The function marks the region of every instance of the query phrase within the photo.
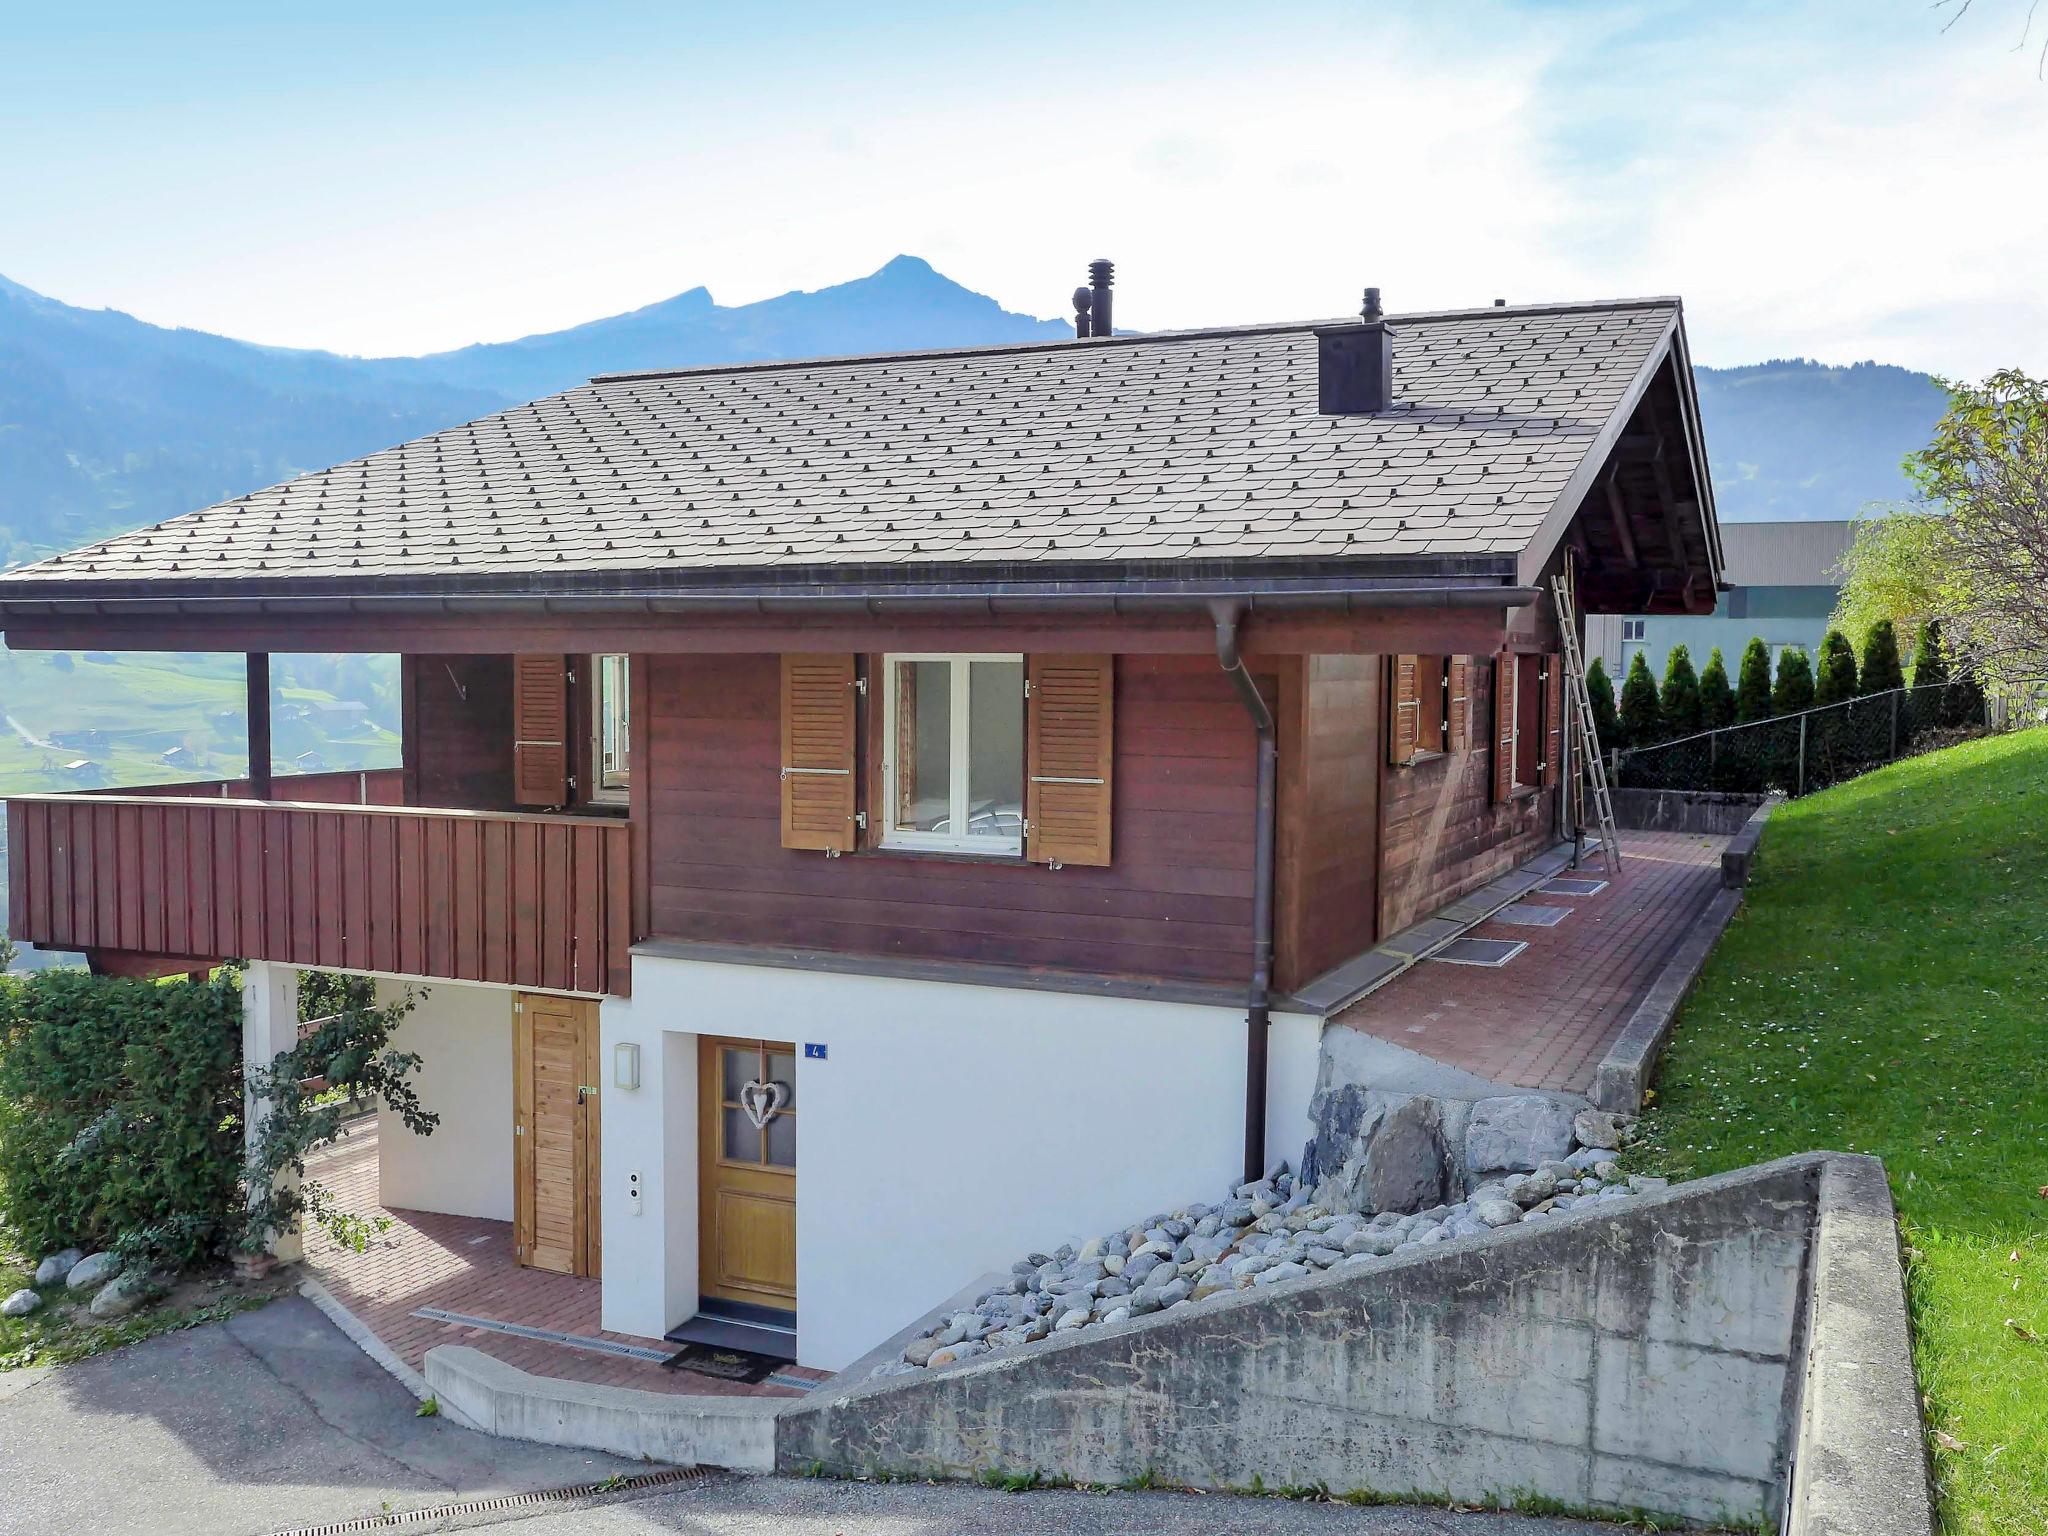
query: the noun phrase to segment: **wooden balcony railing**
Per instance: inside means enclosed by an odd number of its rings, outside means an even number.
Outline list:
[[[541,990],[623,995],[630,990],[630,826],[613,819],[404,808],[133,795],[25,795],[8,800],[9,925],[15,938],[46,947],[143,955],[271,960],[300,966],[506,984]]]

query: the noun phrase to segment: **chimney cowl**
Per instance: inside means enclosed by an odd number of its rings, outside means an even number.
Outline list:
[[[1075,289],[1074,298],[1076,339],[1110,336],[1113,332],[1112,305],[1113,263],[1107,259],[1096,259],[1089,263],[1089,285]]]
[[[1347,415],[1379,414],[1389,409],[1393,401],[1393,346],[1395,329],[1386,321],[1377,286],[1364,290],[1364,302],[1359,321],[1317,328],[1319,410],[1322,414]]]

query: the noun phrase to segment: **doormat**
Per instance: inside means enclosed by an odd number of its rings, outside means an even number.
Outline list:
[[[662,1363],[666,1368],[692,1371],[697,1374],[745,1385],[759,1384],[789,1363],[785,1360],[742,1349],[693,1343],[687,1345]]]

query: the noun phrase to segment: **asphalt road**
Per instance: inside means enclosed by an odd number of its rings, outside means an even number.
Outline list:
[[[1282,1536],[1323,1532],[1380,1536],[1582,1536],[1615,1528],[1570,1522],[1407,1509],[1366,1509],[1218,1495],[1043,1493],[1009,1494],[983,1489],[714,1476],[698,1483],[509,1509],[463,1510],[473,1500],[580,1486],[650,1470],[612,1457],[495,1439],[415,1414],[415,1401],[304,1301],[292,1296],[259,1310],[45,1373],[0,1372],[0,1536],[146,1532],[156,1536],[259,1536],[391,1512],[445,1509],[443,1517],[410,1520],[395,1529],[411,1532],[505,1527],[521,1536],[628,1536],[632,1533],[686,1532],[720,1536],[960,1536],[1005,1533],[1087,1536],[1166,1531],[1197,1536]]]

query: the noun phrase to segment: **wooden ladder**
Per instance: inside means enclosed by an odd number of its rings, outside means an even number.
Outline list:
[[[1560,629],[1565,666],[1565,689],[1569,703],[1573,748],[1578,764],[1578,783],[1590,789],[1601,840],[1601,853],[1610,878],[1619,876],[1621,856],[1606,771],[1591,710],[1579,642],[1570,561],[1551,583]]]

